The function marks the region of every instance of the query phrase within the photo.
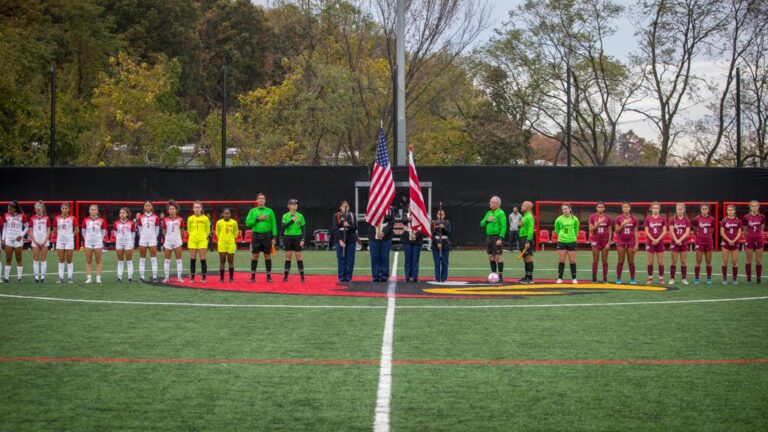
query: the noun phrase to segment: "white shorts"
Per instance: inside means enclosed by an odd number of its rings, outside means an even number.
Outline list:
[[[72,239],[58,239],[56,243],[56,250],[73,250],[74,248],[74,240]]]
[[[19,248],[23,247],[24,241],[25,240],[6,239],[3,244],[7,247],[15,248]]]
[[[157,245],[157,239],[145,241],[144,239],[140,239],[139,244],[140,247],[156,247]]]
[[[181,247],[183,243],[179,242],[173,242],[165,241],[163,244],[163,248],[169,250],[174,250]]]
[[[101,239],[87,239],[87,237],[84,243],[84,247],[90,249],[103,249],[104,245],[103,244],[103,240]]]
[[[118,239],[116,242],[116,249],[123,250],[133,250],[134,246],[134,242],[133,239]]]
[[[37,248],[39,241],[38,243],[32,242],[31,244],[32,248]],[[50,247],[50,243],[48,242],[43,243],[44,248],[45,247],[48,248]],[[38,239],[35,239],[35,241],[38,241]]]

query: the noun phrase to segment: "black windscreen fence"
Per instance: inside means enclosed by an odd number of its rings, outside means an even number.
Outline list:
[[[768,169],[611,167],[607,168],[523,167],[418,167],[420,181],[432,183],[432,213],[441,201],[448,217],[453,223],[455,244],[480,245],[485,237],[479,223],[487,209],[489,198],[494,195],[500,195],[505,212],[524,200],[573,201],[664,201],[712,202],[761,200],[768,201]],[[85,205],[89,201],[197,200],[254,200],[261,191],[268,195],[268,206],[273,208],[278,216],[285,212],[288,199],[296,197],[307,220],[307,233],[319,228],[330,228],[331,218],[342,200],[348,200],[355,207],[355,181],[370,181],[370,169],[366,167],[235,167],[223,169],[94,168],[0,168],[0,200],[73,200]],[[408,182],[407,168],[394,168],[396,182]],[[360,209],[363,213],[367,202],[359,202]],[[368,193],[360,193],[362,201]],[[185,209],[184,216],[191,210]]]

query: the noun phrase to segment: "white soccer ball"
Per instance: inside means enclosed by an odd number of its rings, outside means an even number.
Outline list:
[[[489,283],[494,284],[498,283],[499,281],[499,276],[497,273],[493,272],[489,274],[487,279]]]

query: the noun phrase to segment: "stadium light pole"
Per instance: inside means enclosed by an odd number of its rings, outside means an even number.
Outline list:
[[[736,113],[736,167],[742,167],[742,142],[741,119],[741,73],[740,68],[736,68],[736,103],[735,107]]]
[[[397,166],[406,166],[406,140],[405,93],[405,45],[404,41],[405,37],[405,0],[397,0],[396,45],[396,60],[397,66],[396,70],[397,80],[397,85],[396,89],[397,95],[397,115],[396,120],[397,124],[396,135],[397,144],[396,159]]]
[[[566,73],[567,77],[566,82],[566,102],[567,106],[566,117],[566,124],[565,139],[566,149],[567,167],[572,167],[572,143],[571,139],[572,123],[572,109],[571,86],[571,71],[569,58],[566,58]]]
[[[226,162],[227,144],[226,133],[227,97],[227,67],[225,64],[223,67],[222,92],[222,106],[221,129],[221,140],[222,144],[221,151],[221,167],[226,169]]]
[[[398,68],[395,64],[394,71],[392,76],[393,92],[393,115],[392,134],[393,140],[397,140],[398,132],[398,94],[397,90]],[[397,161],[398,149],[397,144],[394,148],[394,160]]]
[[[51,91],[50,124],[50,133],[49,156],[49,161],[50,167],[55,167],[55,149],[56,141],[55,143],[56,127],[56,96],[57,92],[56,85],[56,71],[55,64],[52,64],[50,68],[51,76]]]

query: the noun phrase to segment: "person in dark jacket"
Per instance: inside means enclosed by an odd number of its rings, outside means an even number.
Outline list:
[[[432,221],[431,226],[433,239],[432,248],[432,253],[434,262],[435,276],[435,281],[440,282],[445,282],[448,276],[449,256],[451,245],[450,238],[452,230],[450,221],[446,219],[445,212],[442,208],[437,211],[437,218]]]
[[[413,280],[413,282],[418,282],[419,270],[419,261],[421,249],[423,245],[423,233],[412,228],[412,218],[409,212],[403,222],[405,226],[404,232],[401,236],[401,244],[402,242],[405,258],[404,262],[406,282]]]
[[[333,215],[332,230],[333,242],[335,243],[338,271],[338,278],[339,282],[347,282],[351,281],[354,269],[354,265],[357,240],[357,224],[354,213],[349,211],[349,203],[346,201],[342,201],[338,212]]]
[[[371,258],[372,282],[386,282],[389,278],[389,258],[392,245],[393,227],[394,223],[393,212],[391,206],[378,227],[372,226],[368,227],[369,246]]]

